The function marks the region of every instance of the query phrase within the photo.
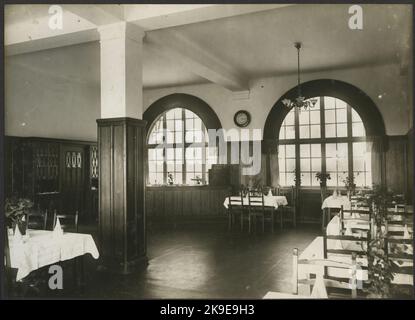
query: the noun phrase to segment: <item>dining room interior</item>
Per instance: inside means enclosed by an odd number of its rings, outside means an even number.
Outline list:
[[[413,6],[408,4],[229,4],[9,4],[4,6],[4,202],[4,295],[11,299],[305,299],[310,298],[349,299],[382,298],[413,299]]]

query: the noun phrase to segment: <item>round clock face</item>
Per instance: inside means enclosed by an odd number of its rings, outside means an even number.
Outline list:
[[[240,127],[244,127],[248,126],[251,120],[251,116],[250,115],[247,111],[243,110],[239,110],[241,111],[236,112],[234,117],[234,121],[236,125]]]

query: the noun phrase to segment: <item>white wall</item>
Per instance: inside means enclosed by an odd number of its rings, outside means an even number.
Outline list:
[[[5,74],[5,134],[15,136],[29,136],[96,141],[97,131],[96,120],[99,116],[100,90],[98,86],[65,79],[59,76],[53,76],[49,73],[41,73],[27,68],[14,65],[12,67],[6,65]]]

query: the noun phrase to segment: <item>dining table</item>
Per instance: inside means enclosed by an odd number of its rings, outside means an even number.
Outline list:
[[[286,197],[284,196],[264,195],[264,206],[267,207],[272,207],[277,210],[279,206],[284,206],[288,205],[288,202]],[[240,196],[231,196],[231,200],[237,202],[241,203],[241,201],[243,205],[248,206],[249,204],[249,200],[248,196],[242,198],[242,202]],[[226,209],[228,209],[229,205],[229,197],[226,197],[223,204]],[[258,206],[262,205],[258,202],[257,202],[250,204],[254,206]]]
[[[335,211],[339,211],[342,207],[346,209],[350,209],[351,207],[351,203],[347,195],[332,195],[326,198],[325,198],[323,202],[321,207],[322,211],[322,231],[326,226],[326,220],[328,223],[332,217],[332,209],[335,209]]]
[[[27,229],[25,235],[18,238],[9,231],[9,247],[11,267],[17,269],[16,281],[20,281],[32,272],[45,266],[52,265],[59,262],[69,260],[89,254],[95,259],[99,259],[99,253],[92,235],[88,234],[64,232],[58,236],[53,231],[43,230],[37,230]]]

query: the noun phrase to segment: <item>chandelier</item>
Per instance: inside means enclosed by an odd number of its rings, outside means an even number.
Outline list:
[[[298,88],[297,97],[295,100],[285,99],[282,102],[285,106],[291,109],[292,108],[297,107],[300,112],[302,108],[306,110],[309,108],[313,108],[317,102],[317,98],[305,99],[305,97],[301,95],[300,78],[300,53],[301,45],[300,41],[295,43],[295,47],[297,50],[297,56],[298,68],[297,73],[298,79],[298,83],[297,90]]]

